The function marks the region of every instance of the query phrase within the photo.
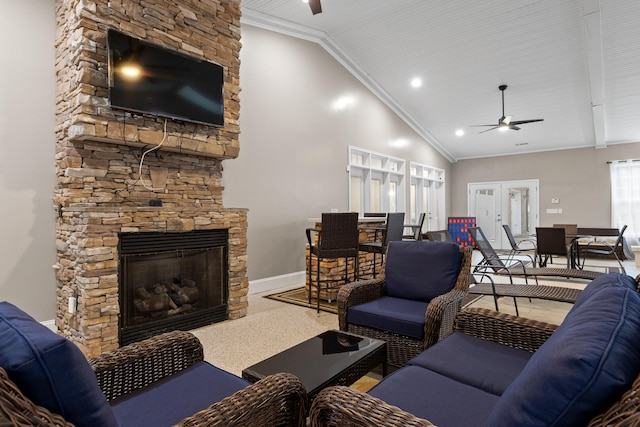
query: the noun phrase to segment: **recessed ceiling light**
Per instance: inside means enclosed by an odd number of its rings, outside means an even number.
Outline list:
[[[456,135],[456,136],[460,137],[464,135],[465,134],[464,130],[460,129],[458,129],[458,131],[457,129],[455,133]]]
[[[422,81],[420,78],[416,77],[411,80],[411,86],[414,88],[418,88],[422,86]]]

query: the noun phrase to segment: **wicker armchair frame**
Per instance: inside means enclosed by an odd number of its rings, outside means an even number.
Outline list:
[[[204,359],[202,345],[195,336],[188,332],[174,331],[131,344],[103,354],[89,362],[96,374],[98,383],[108,400],[112,400],[124,394],[141,389],[158,380],[180,371]],[[294,375],[282,373],[270,376],[235,393],[180,422],[178,426],[305,426],[308,403],[306,389]],[[5,371],[0,368],[0,426],[74,426],[58,415],[36,405],[26,397],[8,377]]]
[[[429,303],[425,316],[424,340],[420,340],[381,330],[347,323],[346,315],[349,307],[377,299],[384,294],[384,278],[359,281],[347,284],[341,288],[337,296],[338,316],[340,330],[381,340],[387,341],[387,363],[395,367],[403,367],[410,359],[448,335],[453,331],[453,324],[455,316],[461,309],[463,300],[469,289],[472,252],[472,247],[460,247],[461,263],[457,280],[452,290],[435,298]]]
[[[320,392],[314,400],[310,410],[310,426],[315,427],[333,426],[370,427],[434,426],[429,421],[418,418],[398,408],[365,393],[343,387],[329,387]],[[536,351],[556,329],[557,325],[533,320],[480,308],[466,308],[459,313],[455,322],[455,330],[473,336],[492,341],[527,351]],[[604,413],[597,416],[590,421],[587,427],[636,426],[640,425],[640,375],[628,391]]]

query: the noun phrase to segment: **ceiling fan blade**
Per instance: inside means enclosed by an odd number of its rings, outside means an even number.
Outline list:
[[[485,127],[489,126],[492,127],[496,127],[496,124],[484,124],[480,125],[468,125],[471,127]]]
[[[309,4],[313,15],[320,13],[322,13],[322,9],[320,0],[309,0]]]
[[[535,119],[531,120],[526,120],[514,121],[509,124],[517,125],[529,123],[538,122],[544,121],[544,119]]]
[[[513,125],[515,124],[510,124],[509,127],[509,129],[514,130],[520,130],[520,127]]]
[[[491,128],[480,132],[478,133],[480,134],[493,130],[498,128],[498,126],[492,125],[495,126]]]

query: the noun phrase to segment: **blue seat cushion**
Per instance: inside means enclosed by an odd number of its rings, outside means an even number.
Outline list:
[[[347,314],[347,323],[352,324],[360,325],[419,339],[424,339],[424,330],[425,318],[428,302],[383,296],[373,301],[353,306],[348,309]]]
[[[583,302],[588,300],[595,293],[599,291],[603,288],[614,286],[620,286],[628,288],[631,290],[635,290],[635,282],[628,276],[617,273],[607,273],[609,274],[602,275],[591,281],[580,293],[572,307],[571,311],[576,310]]]
[[[426,419],[438,426],[445,427],[463,427],[488,425],[485,421],[498,400],[498,396],[456,381],[440,374],[417,366],[408,365],[391,374],[369,391],[370,395],[381,399],[387,403],[398,407],[420,418]]]
[[[449,242],[415,241],[394,241],[389,243],[387,250],[385,269],[385,291],[386,295],[399,298],[429,302],[433,298],[446,293],[454,287],[458,276],[461,261],[459,249],[456,244]]]
[[[640,372],[640,294],[620,282],[628,279],[612,276],[609,286],[603,286],[571,310],[563,322],[548,340],[536,351],[520,374],[505,391],[488,420],[488,426],[584,426],[596,415],[603,412],[629,388]]]
[[[121,427],[155,426],[153,427],[171,426],[221,400],[250,384],[245,380],[205,362],[199,362],[191,367],[142,389],[121,397],[112,401],[111,405]]]
[[[517,349],[457,332],[455,332],[448,336],[409,361],[409,365],[416,365],[444,375],[457,381],[483,390],[490,393],[500,396],[522,370],[534,353]]]
[[[97,427],[102,426],[113,427],[117,424],[113,413],[98,385],[96,377],[87,360],[77,346],[63,337],[56,334],[13,305],[7,302],[0,302],[0,366],[7,371],[9,378],[18,386],[22,393],[36,404],[64,417],[68,421],[80,427],[85,426]]]

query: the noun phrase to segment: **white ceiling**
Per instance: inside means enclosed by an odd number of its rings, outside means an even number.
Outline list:
[[[640,142],[640,0],[632,0],[322,0],[323,13],[314,15],[302,0],[241,0],[243,16],[242,22],[310,40],[320,44],[450,160],[583,147],[604,147],[608,144]],[[508,84],[505,94],[505,113],[515,120],[544,118],[543,122],[522,125],[519,131],[477,133],[485,129],[468,125],[497,123],[502,113],[499,84]],[[409,83],[413,77],[423,78],[423,86],[414,90]],[[466,132],[462,138],[454,134],[459,128]]]

